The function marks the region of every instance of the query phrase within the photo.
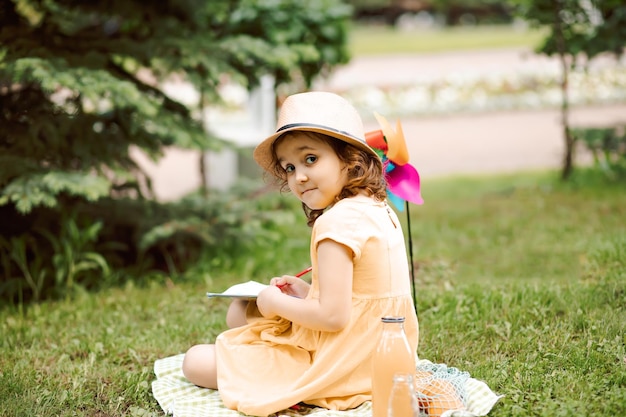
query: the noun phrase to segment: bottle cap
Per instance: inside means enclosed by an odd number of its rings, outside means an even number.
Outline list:
[[[404,323],[405,319],[404,317],[398,316],[384,316],[386,317],[382,317],[381,319],[383,323]]]

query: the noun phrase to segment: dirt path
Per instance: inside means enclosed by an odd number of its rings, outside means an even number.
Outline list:
[[[558,110],[524,110],[503,112],[474,114],[457,114],[401,120],[410,149],[411,161],[418,169],[423,177],[448,175],[499,172],[560,167],[564,152],[563,134]],[[536,54],[525,48],[470,51],[410,55],[395,55],[384,57],[365,57],[352,60],[350,64],[336,71],[331,78],[316,85],[317,89],[343,90],[362,85],[381,85],[406,84],[415,79],[445,77],[460,75],[523,73],[529,71],[558,72],[559,64],[556,59]],[[570,118],[571,124],[576,126],[626,123],[626,103],[619,105],[573,109]],[[593,62],[594,66],[615,65],[614,59],[598,59]],[[589,163],[589,156],[580,151],[578,163]],[[376,123],[366,123],[366,130],[379,129]],[[621,65],[626,65],[626,59],[622,59]]]
[[[564,154],[564,143],[559,111],[554,110],[522,111],[465,115],[454,115],[431,118],[400,120],[409,146],[411,162],[418,170],[423,178],[461,174],[493,173],[540,169],[559,168]],[[626,123],[626,104],[622,106],[612,106],[572,109],[571,120],[573,125],[583,126],[613,124],[619,122]],[[591,162],[589,155],[581,151],[577,157],[577,163],[582,164]],[[366,130],[379,129],[377,125],[367,124]]]

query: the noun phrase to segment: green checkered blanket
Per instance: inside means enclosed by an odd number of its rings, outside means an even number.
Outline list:
[[[152,384],[153,395],[165,413],[174,417],[237,417],[246,415],[229,409],[222,404],[218,391],[200,388],[190,383],[183,375],[181,369],[184,353],[155,361],[154,371],[157,378]],[[468,417],[483,416],[487,414],[502,396],[497,395],[483,382],[469,377],[465,382],[465,396],[464,400],[467,410],[446,412],[441,417]],[[298,410],[290,409],[273,415],[275,417],[297,417],[301,416],[324,417],[371,417],[371,403],[367,402],[354,409],[345,411],[336,411],[315,407],[302,407]],[[446,367],[446,365],[433,365],[430,361],[420,360],[417,367],[426,365]]]

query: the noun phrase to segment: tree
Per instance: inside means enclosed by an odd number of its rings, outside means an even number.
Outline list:
[[[202,150],[218,148],[227,145],[202,127],[201,107],[220,103],[219,88],[226,79],[253,88],[266,73],[273,76],[277,85],[301,89],[309,87],[315,77],[348,60],[346,37],[351,9],[338,0],[301,1],[297,0],[169,0],[149,2],[138,0],[0,0],[0,218],[0,297],[38,298],[47,288],[86,282],[85,271],[104,272],[115,258],[115,265],[136,262],[151,250],[146,241],[159,243],[162,252],[169,249],[162,236],[172,236],[170,220],[174,217],[186,230],[196,226],[205,236],[242,225],[232,219],[207,218],[220,210],[209,210],[207,200],[179,208],[157,204],[149,198],[150,182],[130,156],[129,149],[135,146],[157,160],[166,145]],[[165,94],[161,83],[173,77],[193,85],[201,98],[197,106],[186,105]],[[193,252],[187,239],[175,242],[185,256]],[[107,246],[113,254],[105,259],[97,249]],[[101,281],[101,275],[92,277],[90,282]]]
[[[1,0],[0,5],[0,157],[0,204],[13,204],[23,214],[38,206],[56,207],[61,199],[72,196],[93,200],[112,194],[138,194],[149,188],[149,182],[129,155],[129,147],[137,146],[156,159],[164,146],[173,145],[187,148],[210,149],[224,144],[205,132],[196,111],[167,96],[160,87],[160,82],[174,75],[194,85],[204,101],[200,106],[219,101],[217,89],[225,77],[251,87],[255,86],[263,74],[273,74],[278,85],[297,80],[306,87],[319,74],[347,61],[346,25],[351,10],[336,0],[305,2],[286,0],[263,2],[248,0],[233,1],[177,0],[146,2],[138,0],[116,0],[105,2],[70,0]]]
[[[568,77],[570,68],[576,65],[584,65],[596,57],[604,53],[609,53],[619,57],[623,52],[626,45],[626,5],[620,0],[519,0],[514,2],[517,14],[535,26],[548,26],[549,32],[541,45],[537,48],[537,52],[549,55],[557,55],[561,63],[562,72],[561,85],[562,94],[561,117],[565,147],[561,173],[562,179],[567,179],[573,171],[573,165],[575,138],[572,134],[569,121]]]

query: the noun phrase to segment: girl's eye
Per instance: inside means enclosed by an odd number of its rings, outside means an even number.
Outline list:
[[[305,159],[306,163],[310,164],[314,163],[317,159],[317,157],[313,155],[308,155]]]
[[[293,171],[295,169],[293,165],[289,164],[284,167],[284,171],[287,173],[289,173]]]

